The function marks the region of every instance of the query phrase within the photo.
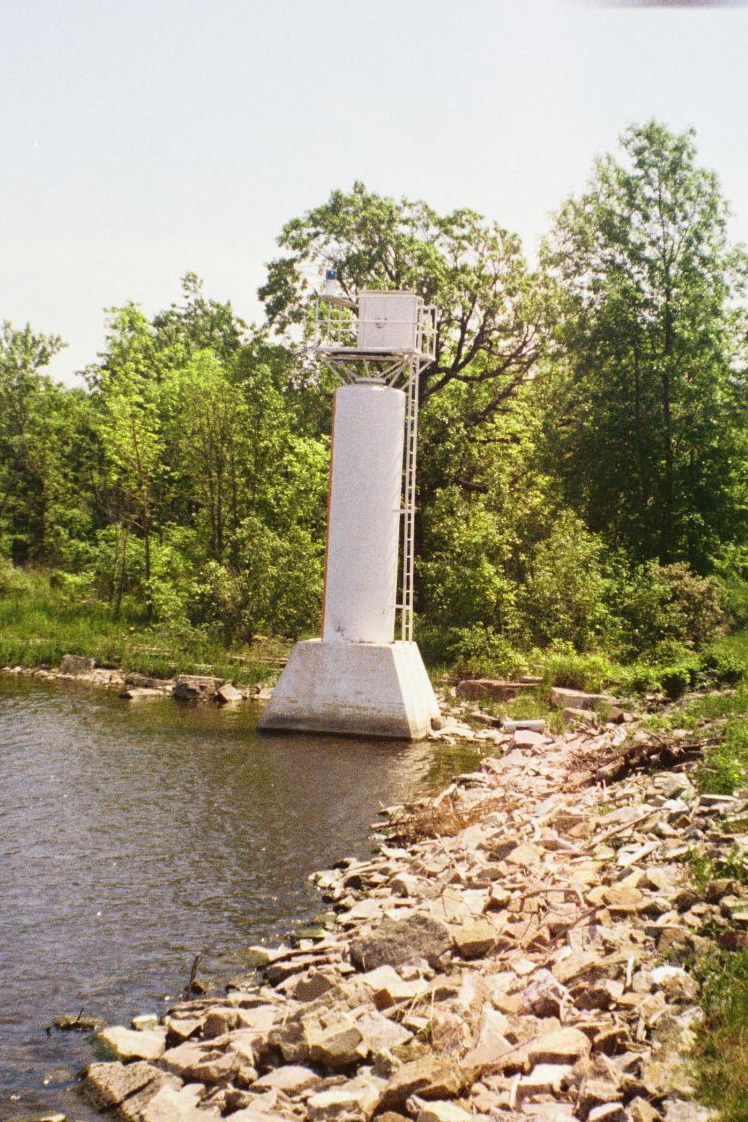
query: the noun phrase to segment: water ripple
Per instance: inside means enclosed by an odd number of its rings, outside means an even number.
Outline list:
[[[70,1103],[71,1072],[90,1058],[85,1040],[43,1030],[53,1017],[81,1009],[118,1022],[138,1012],[162,1012],[165,1000],[181,991],[195,953],[203,953],[207,972],[224,977],[241,967],[241,948],[306,919],[320,904],[307,875],[352,852],[366,853],[368,829],[380,805],[399,801],[427,779],[432,754],[424,747],[319,738],[257,736],[250,707],[228,715],[211,708],[183,709],[167,701],[135,707],[105,695],[0,680],[0,994],[0,1118],[43,1106],[90,1118],[78,1102]],[[46,1078],[61,1066],[68,1079]]]

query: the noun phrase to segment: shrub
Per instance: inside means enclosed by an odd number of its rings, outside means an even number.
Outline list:
[[[537,545],[524,585],[518,596],[518,608],[525,636],[529,643],[540,646],[560,640],[568,642],[578,651],[585,651],[598,644],[601,636],[611,629],[613,623],[608,605],[610,592],[609,579],[604,568],[605,546],[602,540],[587,530],[579,518],[568,511],[559,516],[548,537]]]
[[[714,577],[700,577],[686,564],[681,562],[665,566],[653,561],[639,567],[621,593],[617,610],[623,624],[623,631],[629,654],[638,655],[655,651],[658,645],[665,641],[675,641],[693,650],[717,636],[724,625],[725,619],[720,602],[720,585]]]
[[[604,690],[620,679],[620,674],[614,665],[602,654],[579,654],[570,643],[557,641],[543,656],[544,670],[544,679],[546,683],[564,688],[599,692]]]
[[[732,652],[728,650],[721,650],[717,648],[708,648],[702,655],[701,660],[704,676],[708,682],[716,686],[723,685],[735,685],[745,677],[747,668],[745,662]]]
[[[452,633],[451,658],[455,675],[466,677],[500,677],[510,679],[515,679],[528,673],[529,667],[527,655],[519,652],[512,647],[507,640],[489,628],[477,624],[470,628],[463,628]]]
[[[694,669],[687,665],[682,664],[676,666],[666,667],[659,671],[659,681],[662,689],[668,699],[673,700],[683,695],[694,683]]]

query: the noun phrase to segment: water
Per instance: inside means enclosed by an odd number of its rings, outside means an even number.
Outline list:
[[[368,853],[368,833],[380,806],[403,800],[472,761],[463,755],[436,754],[432,746],[320,737],[264,737],[255,733],[256,709],[183,708],[168,700],[134,704],[81,687],[45,686],[0,679],[0,1119],[40,1109],[58,1109],[79,1120],[93,1117],[75,1092],[77,1071],[93,1058],[88,1038],[47,1028],[55,1017],[80,1011],[122,1024],[136,1013],[161,1013],[183,991],[195,954],[204,955],[200,973],[220,984],[243,971],[242,951],[249,945],[278,938],[321,908],[307,875],[346,856]]]

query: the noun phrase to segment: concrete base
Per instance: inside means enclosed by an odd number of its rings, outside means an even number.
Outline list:
[[[431,730],[431,717],[439,717],[439,708],[417,644],[405,642],[385,644],[311,640],[297,643],[258,725],[259,730],[292,730],[414,740],[425,738]]]

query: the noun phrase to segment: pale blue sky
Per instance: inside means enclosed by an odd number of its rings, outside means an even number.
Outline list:
[[[104,308],[133,299],[150,315],[179,297],[179,277],[189,269],[203,277],[207,295],[228,300],[249,321],[261,318],[256,293],[283,223],[358,179],[380,193],[423,198],[439,210],[468,205],[521,235],[530,256],[563,198],[584,188],[595,156],[614,149],[624,127],[656,116],[676,131],[695,126],[701,163],[716,170],[735,214],[731,234],[748,243],[748,7],[742,4],[704,8],[634,7],[569,0],[275,0],[0,0],[0,318],[62,335],[69,345],[50,370],[62,379],[94,359],[103,342]]]

